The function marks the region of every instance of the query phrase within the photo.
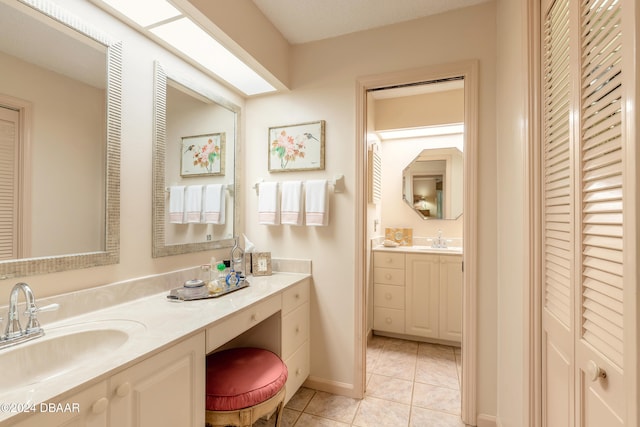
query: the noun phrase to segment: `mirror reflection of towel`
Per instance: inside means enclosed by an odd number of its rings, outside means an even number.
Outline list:
[[[324,226],[328,225],[328,203],[327,180],[311,180],[305,182],[305,192],[306,226]]]
[[[281,223],[291,225],[302,225],[302,181],[283,181],[282,186],[281,215]]]
[[[210,224],[225,224],[225,212],[226,208],[225,201],[225,186],[222,184],[210,184],[205,187],[204,194],[204,222]]]
[[[170,223],[179,224],[184,223],[184,206],[185,186],[172,186],[169,190],[169,195],[170,199],[169,204],[169,219]]]
[[[185,215],[187,223],[202,223],[202,203],[203,185],[193,185],[187,187],[185,193]]]

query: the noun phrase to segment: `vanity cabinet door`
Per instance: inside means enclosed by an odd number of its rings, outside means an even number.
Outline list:
[[[109,404],[107,396],[107,383],[103,381],[87,388],[73,395],[42,404],[37,404],[34,408],[34,414],[22,421],[11,425],[15,427],[107,427],[107,412]]]
[[[462,256],[452,256],[440,256],[440,307],[439,330],[440,339],[460,342],[462,338],[462,299],[463,285]]]
[[[204,333],[200,333],[177,344],[113,376],[109,381],[110,409],[110,427],[202,427],[205,423],[205,380],[206,362]]]
[[[439,338],[439,304],[440,262],[438,255],[415,254],[408,254],[406,256],[406,288],[405,292],[406,300],[406,310],[405,333],[411,335],[430,338]]]

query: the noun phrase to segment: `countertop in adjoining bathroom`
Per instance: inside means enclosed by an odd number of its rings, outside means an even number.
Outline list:
[[[404,246],[390,247],[382,245],[378,245],[373,247],[373,251],[385,252],[408,253],[423,253],[441,255],[462,255],[463,251],[462,247],[454,246],[449,247],[445,248],[434,248],[430,246],[421,246],[417,245],[409,246]]]
[[[16,390],[0,390],[0,402],[32,403],[37,404],[71,392],[85,386],[105,379],[114,373],[132,365],[155,354],[187,337],[192,336],[242,310],[279,293],[312,276],[305,273],[275,273],[270,276],[250,278],[250,286],[219,298],[182,302],[171,302],[166,298],[167,292],[158,293],[145,297],[53,323],[43,323],[44,332],[50,331],[52,336],[55,330],[69,326],[94,322],[105,322],[121,320],[133,321],[144,325],[143,331],[138,332],[123,346],[111,354],[88,361],[81,361],[77,367],[51,380],[34,383]],[[0,425],[5,425],[4,421],[19,414],[0,412]],[[1,354],[12,349],[0,350]],[[38,343],[37,338],[30,343]],[[4,365],[2,369],[11,369]]]

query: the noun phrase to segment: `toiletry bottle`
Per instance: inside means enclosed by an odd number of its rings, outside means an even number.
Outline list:
[[[226,276],[225,272],[226,268],[225,264],[221,262],[217,265],[218,277],[216,281],[220,289],[221,290],[225,289],[226,285]]]
[[[226,277],[226,280],[227,286],[230,290],[231,289],[235,288],[238,284],[238,276],[232,266],[231,269],[229,273]]]

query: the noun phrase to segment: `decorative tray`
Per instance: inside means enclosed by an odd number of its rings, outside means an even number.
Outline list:
[[[243,280],[232,288],[226,288],[222,291],[217,293],[209,293],[206,286],[203,287],[202,292],[197,292],[200,288],[191,288],[179,287],[170,290],[169,295],[165,296],[170,300],[177,301],[189,301],[213,298],[217,298],[228,294],[247,287],[249,286],[249,282],[247,280]]]

